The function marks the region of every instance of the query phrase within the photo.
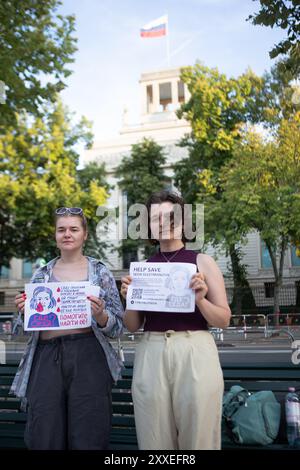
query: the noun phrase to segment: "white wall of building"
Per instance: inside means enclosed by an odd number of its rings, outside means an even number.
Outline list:
[[[140,122],[136,124],[128,124],[127,110],[124,111],[123,126],[118,137],[112,140],[97,142],[91,150],[86,151],[84,159],[85,163],[92,161],[105,164],[109,175],[108,180],[114,184],[116,188],[111,196],[111,202],[116,204],[120,194],[114,174],[114,170],[120,163],[123,157],[130,154],[131,146],[139,142],[144,138],[151,138],[164,148],[167,159],[165,170],[166,175],[172,177],[171,165],[188,156],[186,148],[178,147],[178,143],[184,135],[190,133],[191,129],[188,122],[177,118],[175,112],[180,106],[178,94],[178,83],[180,79],[180,69],[168,69],[160,71],[152,72],[142,74],[140,81],[141,93],[141,108]],[[258,232],[250,232],[247,238],[247,244],[241,247],[244,253],[243,262],[248,265],[247,268],[249,279],[260,282],[264,279],[274,279],[273,270],[262,268],[261,261],[261,255],[260,238]],[[222,253],[211,246],[205,247],[205,252],[215,258],[221,270],[225,275],[228,271],[228,264],[231,260]],[[160,85],[169,83],[172,91],[172,102],[167,105],[167,109],[163,110],[160,104]],[[284,264],[284,276],[291,278],[299,277],[299,268],[291,267],[291,259],[290,250],[287,251]],[[122,270],[122,261],[115,253],[111,253],[108,258],[112,268],[118,270]],[[153,88],[152,104],[147,103],[147,89],[150,85]],[[184,84],[185,101],[189,99],[189,92]]]

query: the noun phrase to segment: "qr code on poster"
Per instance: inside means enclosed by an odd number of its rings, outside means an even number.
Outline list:
[[[142,295],[143,289],[133,289],[132,294],[132,299],[142,299]]]

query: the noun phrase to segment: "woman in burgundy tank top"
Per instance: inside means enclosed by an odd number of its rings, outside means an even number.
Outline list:
[[[207,325],[225,329],[229,324],[231,313],[227,300],[223,276],[212,257],[185,249],[185,231],[181,221],[184,220],[184,202],[177,194],[167,191],[152,194],[147,204],[148,212],[148,232],[151,243],[159,246],[158,252],[146,261],[150,262],[189,263],[196,265],[197,271],[188,281],[188,285],[184,286],[184,272],[173,279],[174,292],[167,302],[177,306],[183,305],[186,297],[178,295],[185,287],[194,290],[196,307],[193,313],[175,312],[150,312],[125,310],[124,322],[129,331],[134,332],[144,326],[144,334],[136,349],[132,390],[139,449],[154,449],[175,450],[220,449],[221,439],[222,400],[224,388],[223,376],[215,343]],[[132,280],[130,276],[122,278],[121,295],[126,298],[128,287]]]

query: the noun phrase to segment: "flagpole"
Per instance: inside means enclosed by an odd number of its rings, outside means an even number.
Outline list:
[[[167,62],[167,66],[170,67],[170,47],[169,30],[169,22],[168,13],[166,13],[167,18],[167,22],[166,39],[166,44]]]

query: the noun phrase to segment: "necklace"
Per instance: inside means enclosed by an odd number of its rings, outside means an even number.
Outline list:
[[[165,255],[161,250],[160,253],[163,257],[165,260],[165,261],[169,262],[182,250],[183,250],[184,247],[183,247],[178,250],[170,257],[169,258],[165,256]]]

